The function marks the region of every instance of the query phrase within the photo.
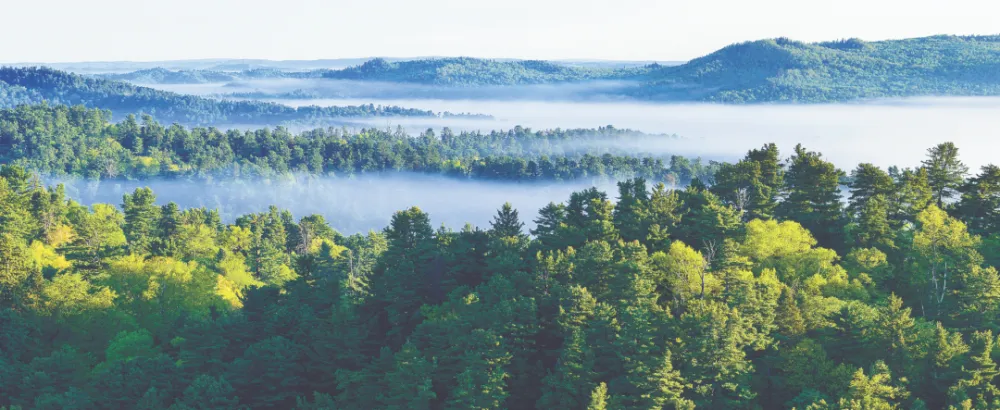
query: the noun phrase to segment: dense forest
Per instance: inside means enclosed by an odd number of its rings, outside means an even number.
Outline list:
[[[567,82],[601,79],[605,80],[634,78],[650,70],[656,66],[636,67],[624,69],[593,68],[573,67],[552,62],[531,60],[517,61],[488,60],[472,58],[446,58],[391,62],[377,57],[358,66],[324,73],[322,77],[332,79],[388,81],[450,86],[518,85]]]
[[[345,237],[318,215],[298,216],[276,208],[223,222],[217,211],[158,203],[152,190],[136,189],[116,204],[78,205],[61,186],[45,187],[20,164],[0,167],[0,407],[11,409],[181,409],[280,408],[315,409],[482,409],[505,408],[648,409],[1000,409],[998,337],[1000,325],[1000,168],[989,164],[971,175],[952,143],[932,147],[920,167],[883,169],[864,163],[847,173],[800,145],[785,159],[773,144],[749,151],[740,162],[718,165],[707,182],[695,177],[685,189],[675,190],[637,178],[620,181],[617,194],[587,188],[542,209],[531,230],[511,206],[502,204],[490,226],[434,229],[430,216],[416,207],[398,211],[383,231]],[[60,138],[101,139],[139,158],[157,152],[177,166],[212,167],[199,159],[231,142],[226,133],[126,122],[109,124],[104,111],[42,106],[3,111],[2,125],[6,155],[19,155],[35,168],[78,172],[55,147],[85,145]],[[522,131],[452,139],[427,135],[412,139],[439,139],[426,147],[475,152],[478,138],[520,149],[540,149],[529,141],[575,137],[574,131],[547,134]],[[295,147],[294,138],[271,131],[267,158]],[[259,149],[232,143],[230,158]],[[244,141],[255,133],[237,133],[232,141]],[[368,138],[333,134],[316,138]]]
[[[12,107],[23,104],[36,104],[47,101],[54,104],[83,105],[112,111],[116,115],[123,117],[127,114],[150,114],[160,121],[193,125],[232,124],[336,123],[351,118],[379,116],[408,116],[431,117],[438,114],[424,110],[368,105],[340,107],[324,107],[310,106],[295,108],[277,104],[254,101],[237,101],[215,100],[194,96],[184,95],[137,86],[125,82],[86,77],[46,68],[18,68],[0,67],[0,107]]]
[[[780,38],[735,44],[677,67],[667,67],[650,74],[648,82],[631,94],[638,97],[657,99],[692,99],[731,103],[776,102],[825,102],[888,97],[1000,95],[1000,36],[937,36],[924,38],[871,42],[855,39],[809,44]]]
[[[820,103],[891,97],[1000,95],[1000,36],[936,36],[923,38],[870,42],[854,39],[816,43],[806,43],[780,38],[735,44],[680,65],[626,65],[620,68],[577,66],[545,61],[510,61],[457,58],[393,61],[374,59],[358,66],[321,73],[324,78],[348,80],[404,83],[456,88],[549,84],[576,85],[594,84],[598,87],[582,96],[589,98],[622,98],[659,101],[704,101],[726,103],[788,102]],[[319,89],[292,93],[252,93],[256,98],[329,98],[339,96]],[[527,93],[522,98],[546,98],[545,94]],[[473,98],[491,98],[488,92]]]
[[[266,177],[291,173],[350,176],[355,174],[405,171],[465,178],[512,181],[552,181],[604,177],[615,180],[635,177],[684,185],[694,178],[709,179],[716,165],[678,156],[637,155],[620,145],[635,146],[645,142],[669,143],[673,136],[644,134],[631,130],[614,128],[555,130],[534,131],[520,127],[505,131],[454,133],[446,128],[437,133],[430,129],[417,136],[411,136],[401,130],[325,128],[293,134],[281,127],[247,131],[165,126],[146,116],[140,119],[130,115],[121,123],[111,123],[110,112],[78,106],[23,105],[12,109],[0,109],[0,160],[19,164],[30,170],[53,176],[77,176],[94,179],[200,176],[225,177]]]

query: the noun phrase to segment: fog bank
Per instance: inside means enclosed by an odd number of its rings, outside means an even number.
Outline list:
[[[435,227],[443,224],[458,231],[467,222],[485,229],[498,209],[508,201],[518,210],[527,230],[532,227],[538,210],[550,202],[563,202],[568,200],[571,193],[596,185],[614,199],[618,194],[614,181],[581,180],[558,183],[515,183],[485,182],[407,173],[392,173],[380,175],[368,174],[352,177],[309,176],[301,175],[269,180],[178,180],[158,179],[139,181],[95,181],[48,179],[48,183],[66,183],[68,195],[84,204],[107,203],[121,206],[123,194],[132,192],[138,187],[148,186],[153,190],[160,205],[173,201],[182,208],[203,207],[220,210],[224,221],[231,222],[237,217],[247,213],[267,211],[270,205],[290,210],[297,219],[312,214],[322,214],[332,227],[345,234],[379,230],[387,226],[394,212],[416,206],[429,213]]]
[[[592,128],[608,125],[651,133],[677,134],[684,138],[641,147],[645,151],[727,160],[738,159],[749,149],[771,142],[777,143],[786,157],[798,142],[811,150],[818,151],[842,168],[850,169],[860,162],[870,162],[882,166],[916,166],[924,158],[927,148],[945,141],[953,141],[959,146],[963,160],[975,170],[981,165],[1000,161],[994,153],[1000,145],[1000,98],[986,97],[963,98],[920,98],[876,101],[862,103],[815,105],[749,105],[679,104],[517,101],[443,100],[416,99],[408,100],[339,99],[335,100],[275,100],[287,105],[352,105],[364,103],[395,105],[438,111],[490,113],[495,121],[461,121],[447,122],[434,119],[375,119],[367,122],[373,125],[401,125],[412,130],[447,125],[455,129],[474,130],[509,129],[517,125],[538,129],[557,128]]]

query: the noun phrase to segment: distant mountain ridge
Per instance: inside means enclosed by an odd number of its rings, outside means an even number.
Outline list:
[[[464,86],[507,85],[614,80],[633,82],[632,86],[616,91],[619,95],[640,99],[667,101],[706,101],[732,103],[775,102],[828,102],[887,97],[1000,95],[1000,36],[934,36],[921,38],[872,42],[855,39],[816,43],[805,43],[783,38],[762,40],[734,44],[683,64],[671,66],[654,64],[620,69],[593,69],[560,65],[542,61],[501,62],[465,58],[396,62],[373,60],[359,66],[325,73],[324,77],[329,78]]]
[[[420,85],[453,91],[443,93],[420,91],[427,98],[443,95],[465,95],[455,89],[483,89],[476,98],[486,98],[499,93],[488,87],[501,87],[569,84],[586,85],[600,80],[605,86],[571,95],[583,98],[605,98],[662,101],[692,101],[734,103],[808,103],[837,102],[892,97],[931,96],[1000,96],[1000,36],[942,36],[870,42],[856,39],[809,43],[782,38],[752,41],[734,44],[682,64],[521,60],[459,57],[412,59],[373,58],[342,69],[322,69],[290,72],[276,69],[261,69],[240,71],[151,69],[122,74],[105,74],[105,78],[152,84],[225,83],[268,78],[309,78]],[[316,90],[304,89],[279,92],[255,90],[241,92],[259,98],[285,98],[290,95],[311,98],[335,98],[341,95],[326,95],[318,85]],[[538,98],[542,90],[533,90],[523,98]],[[389,90],[365,97],[378,98]]]

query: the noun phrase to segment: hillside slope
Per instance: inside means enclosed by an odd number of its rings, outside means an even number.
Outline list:
[[[818,43],[805,43],[782,38],[754,41],[731,45],[710,54],[679,65],[650,65],[617,69],[576,67],[545,61],[501,61],[466,58],[431,59],[397,62],[375,59],[358,66],[325,73],[325,78],[412,83],[446,86],[473,86],[578,83],[594,80],[620,80],[633,85],[613,91],[615,96],[664,101],[707,101],[733,103],[774,102],[824,102],[886,97],[1000,95],[1000,36],[935,36],[922,38],[869,42],[855,39]]]
[[[701,100],[736,103],[785,101],[794,102],[825,102],[884,97],[1000,95],[1000,36],[959,37],[953,35],[875,42],[867,42],[856,39],[810,44],[784,39],[763,40],[732,45],[677,67],[664,67],[649,74],[650,80],[630,92],[632,96],[661,100]]]

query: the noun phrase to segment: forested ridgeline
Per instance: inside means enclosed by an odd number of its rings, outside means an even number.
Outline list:
[[[111,73],[95,75],[95,77],[111,80],[127,81],[140,84],[189,84],[226,83],[238,81],[261,79],[301,78],[320,78],[327,70],[295,71],[285,71],[273,68],[259,68],[236,71],[204,70],[200,69],[172,71],[161,67],[156,67],[124,73]]]
[[[767,102],[822,103],[894,97],[930,96],[1000,96],[1000,36],[933,36],[929,37],[869,42],[857,39],[811,43],[806,43],[783,38],[767,39],[734,44],[680,65],[651,65],[624,67],[617,69],[572,67],[544,61],[501,61],[466,58],[450,58],[401,61],[372,60],[358,66],[325,72],[323,78],[406,83],[450,87],[479,87],[505,85],[586,83],[595,80],[618,83],[616,87],[599,87],[573,97],[612,97],[664,101],[706,101],[738,104]],[[330,93],[320,89],[271,94],[271,98],[335,98],[340,91]],[[521,98],[546,98],[545,94],[525,93]],[[263,93],[250,93],[259,98],[268,97]],[[491,98],[489,93],[475,98]]]
[[[741,162],[723,166],[710,187],[696,179],[686,189],[674,191],[636,179],[620,182],[616,201],[594,188],[572,194],[567,202],[543,207],[529,236],[516,210],[504,205],[488,228],[434,229],[427,214],[416,208],[397,212],[383,232],[343,237],[318,216],[299,218],[275,208],[224,224],[215,211],[156,204],[154,192],[141,189],[124,196],[120,205],[78,206],[57,187],[43,189],[23,167],[4,166],[0,173],[0,406],[40,409],[141,408],[451,409],[455,408],[704,409],[977,409],[1000,408],[996,349],[1000,307],[1000,279],[996,270],[1000,229],[1000,168],[988,166],[968,179],[953,144],[931,148],[921,168],[884,170],[863,163],[851,172],[850,199],[842,203],[838,183],[845,174],[817,154],[798,147],[785,162],[772,144],[749,152]]]
[[[22,68],[0,67],[0,107],[11,107],[22,104],[38,104],[46,101],[54,104],[81,105],[109,110],[120,116],[143,113],[152,115],[159,121],[198,125],[223,124],[266,124],[332,122],[338,119],[379,116],[408,116],[431,117],[437,115],[430,111],[405,108],[368,105],[337,107],[306,106],[297,108],[277,104],[254,101],[237,101],[217,100],[157,90],[120,81],[92,78],[47,68]]]
[[[0,110],[0,158],[46,175],[61,176],[66,175],[90,178],[132,178],[198,176],[229,177],[265,177],[293,173],[349,175],[367,173],[408,171],[466,178],[512,181],[564,180],[586,178],[624,179],[638,177],[675,184],[687,184],[693,177],[708,178],[717,165],[677,156],[667,157],[643,151],[642,145],[668,147],[675,136],[651,135],[609,126],[596,129],[582,129],[534,131],[520,127],[505,131],[455,133],[446,128],[436,134],[432,129],[412,137],[402,130],[325,128],[293,134],[284,128],[265,128],[254,131],[222,130],[214,128],[186,128],[179,125],[164,126],[146,115],[139,119],[131,115],[119,123],[110,123],[110,112],[82,107],[36,105]]]

